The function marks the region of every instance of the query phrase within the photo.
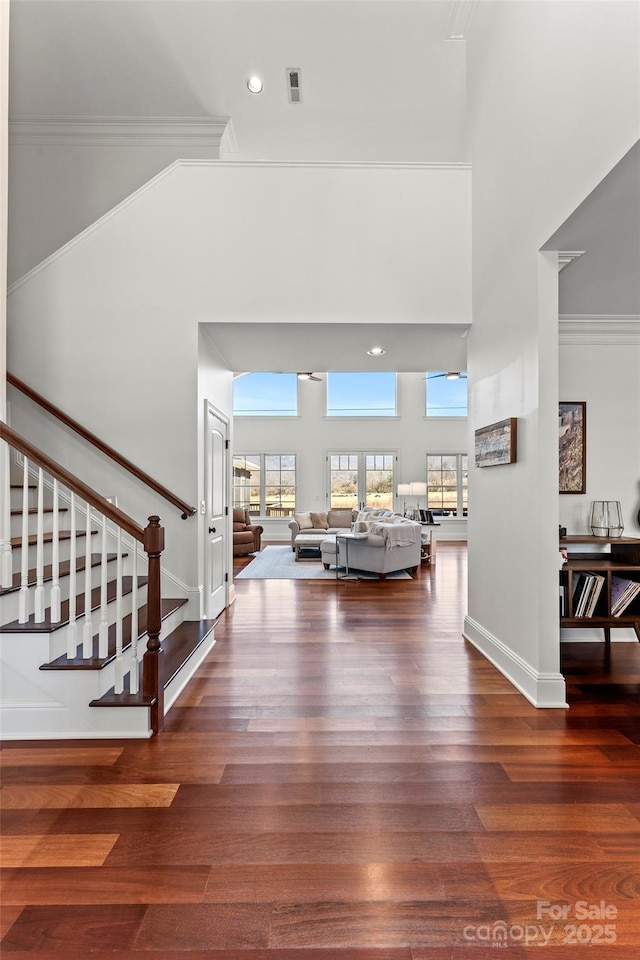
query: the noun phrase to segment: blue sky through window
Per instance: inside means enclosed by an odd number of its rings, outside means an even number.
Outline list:
[[[233,386],[233,407],[234,415],[247,416],[297,416],[297,377],[295,373],[286,373],[280,374],[264,372],[254,372],[235,378]]]
[[[340,373],[332,372],[327,374],[327,416],[392,416],[396,416],[396,374],[392,372],[352,372]]]
[[[467,416],[467,380],[465,376],[455,380],[447,380],[445,372],[427,372],[426,407],[426,415],[436,417],[462,417]]]

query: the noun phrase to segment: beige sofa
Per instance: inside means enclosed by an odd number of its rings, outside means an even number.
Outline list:
[[[304,539],[317,538],[318,544],[325,537],[350,531],[352,524],[358,515],[356,510],[348,509],[344,510],[330,510],[326,512],[306,512],[296,513],[288,525],[291,532],[291,549],[296,552],[296,540],[300,534]]]
[[[420,565],[422,524],[408,520],[390,511],[371,510],[358,513],[354,511],[329,511],[325,514],[296,514],[290,524],[292,548],[298,560],[303,547],[318,547],[325,570],[332,566],[345,567],[348,559],[349,569],[378,573],[381,580],[389,573],[401,570],[414,570]],[[340,538],[340,534],[351,533],[351,524],[355,521],[358,528],[366,529],[366,535],[360,539],[349,539],[348,543]]]

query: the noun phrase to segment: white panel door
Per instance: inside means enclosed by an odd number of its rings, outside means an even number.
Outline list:
[[[217,616],[226,606],[227,541],[227,445],[228,423],[216,413],[211,406],[207,404],[206,414],[205,473],[205,615],[209,619]]]

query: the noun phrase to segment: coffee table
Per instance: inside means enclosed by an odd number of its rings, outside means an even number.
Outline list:
[[[295,557],[295,561],[316,560],[321,560],[321,545],[327,534],[317,534],[300,534],[296,537],[294,547]]]

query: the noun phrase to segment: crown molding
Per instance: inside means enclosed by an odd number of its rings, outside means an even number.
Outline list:
[[[444,38],[445,40],[456,41],[466,40],[468,36],[468,30],[472,16],[477,4],[477,0],[455,0],[451,5],[451,11]]]
[[[103,145],[124,146],[147,145],[216,148],[217,154],[228,124],[228,117],[185,118],[177,117],[36,117],[13,118],[9,123],[9,143],[17,145]]]
[[[584,315],[560,314],[559,319],[559,344],[622,345],[640,345],[640,315]]]
[[[567,266],[583,255],[586,251],[558,251],[558,270],[559,272]]]

